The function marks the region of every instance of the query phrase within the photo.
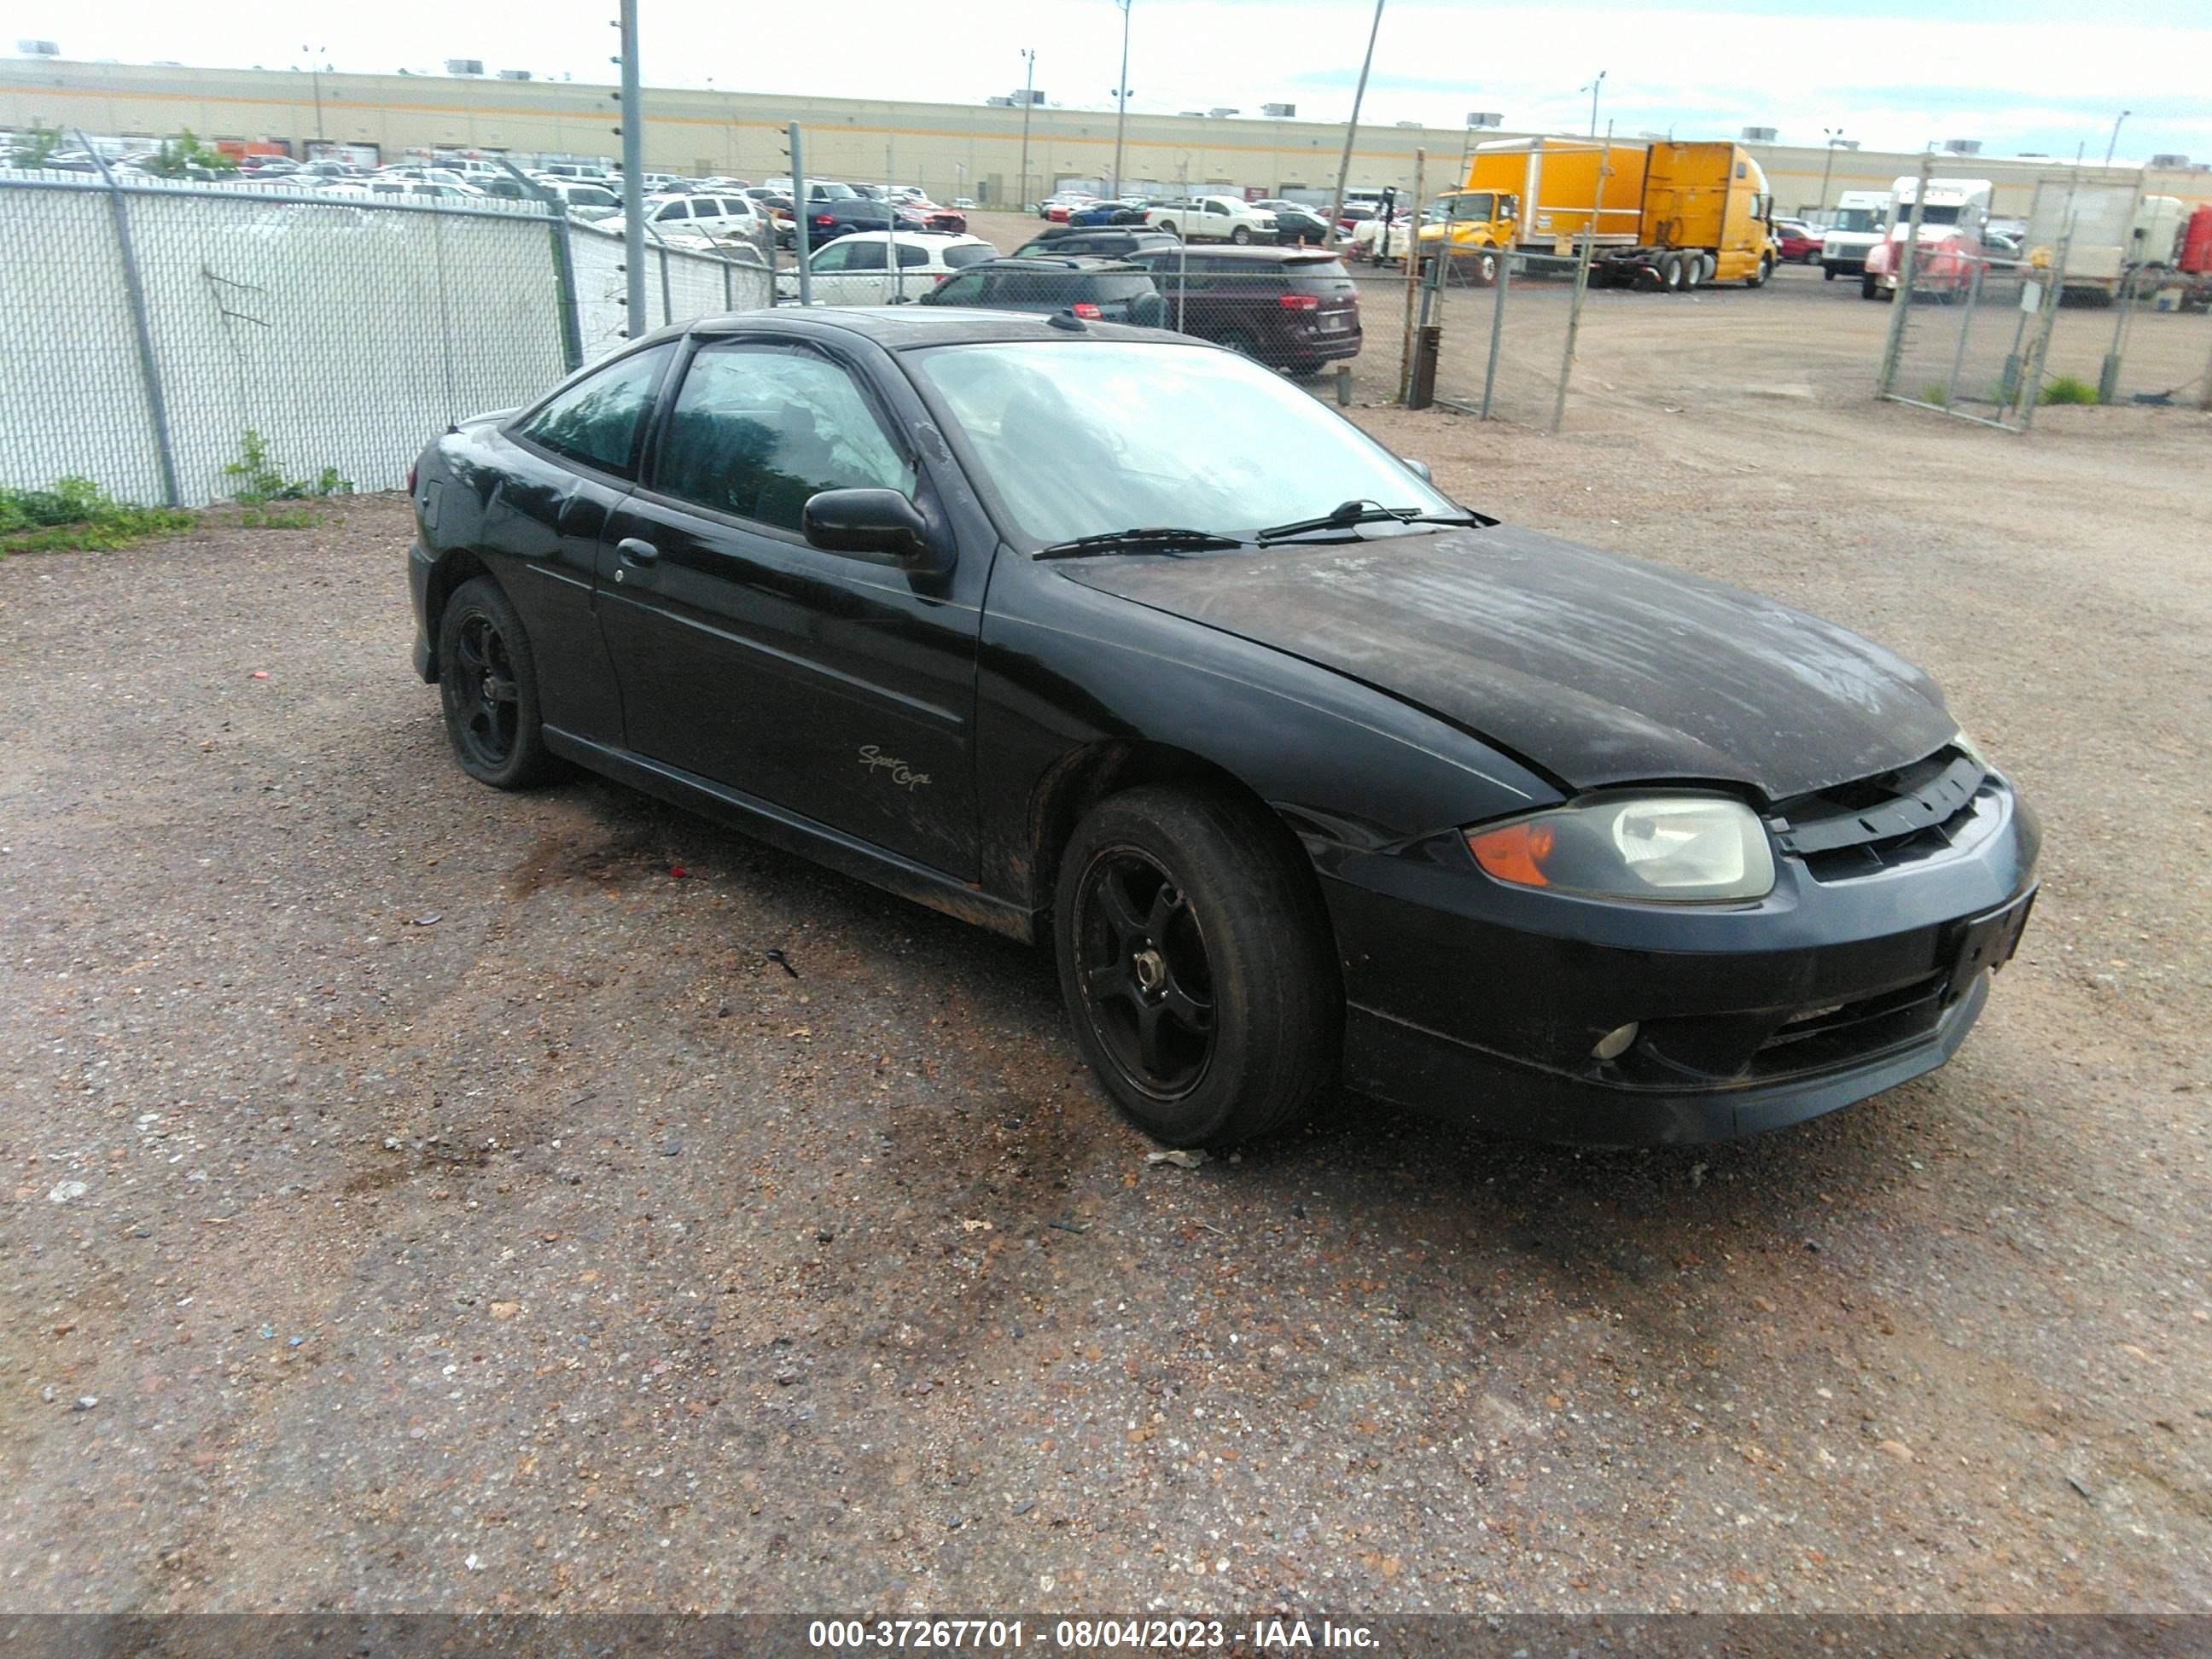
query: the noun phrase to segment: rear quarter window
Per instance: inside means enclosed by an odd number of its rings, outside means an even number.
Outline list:
[[[958,270],[998,257],[993,248],[979,244],[954,246],[945,250],[943,261],[949,269]]]
[[[1097,276],[1090,279],[1083,297],[1094,301],[1127,301],[1156,290],[1150,277],[1139,272]]]

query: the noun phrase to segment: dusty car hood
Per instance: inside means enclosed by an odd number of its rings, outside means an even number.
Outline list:
[[[1498,527],[1178,558],[1117,556],[1074,561],[1058,568],[1083,584],[1284,651],[1373,685],[1501,745],[1577,789],[1668,778],[1738,781],[1776,800],[1890,769],[1934,752],[1956,729],[1932,681],[1899,657],[1842,629],[1743,591],[1526,531]]]

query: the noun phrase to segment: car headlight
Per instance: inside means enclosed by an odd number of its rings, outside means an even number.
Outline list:
[[[1775,871],[1770,841],[1759,816],[1741,801],[1721,796],[1680,794],[1601,798],[1465,831],[1467,842],[1480,867],[1497,880],[1577,895],[1664,902],[1706,902],[1759,898],[1772,890]]]

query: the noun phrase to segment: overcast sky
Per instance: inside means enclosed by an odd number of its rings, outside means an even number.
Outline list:
[[[1548,0],[1514,9],[1439,0],[1389,0],[1363,119],[1457,125],[1471,110],[1498,111],[1510,128],[1583,131],[1590,120],[1587,82],[1606,70],[1598,118],[1625,136],[1731,137],[1745,124],[1777,127],[1784,142],[1818,144],[1828,127],[1875,148],[1916,149],[1933,140],[1979,137],[1991,154],[2102,155],[2116,115],[2129,108],[2118,157],[2172,151],[2212,160],[2212,6],[2159,0],[1719,0],[1695,11],[1607,0]],[[1110,106],[1121,34],[1115,0],[838,0],[825,6],[736,6],[709,0],[641,0],[647,82],[764,92],[976,100],[1019,87],[1022,46],[1036,49],[1036,84],[1055,104]],[[313,60],[349,70],[436,70],[450,56],[587,81],[612,77],[611,0],[383,0],[359,8],[238,3],[187,8],[170,0],[0,0],[0,51],[23,36],[55,39],[67,57],[280,68]],[[1130,76],[1133,108],[1164,112],[1293,101],[1301,118],[1341,118],[1347,112],[1372,9],[1368,0],[1133,0]]]

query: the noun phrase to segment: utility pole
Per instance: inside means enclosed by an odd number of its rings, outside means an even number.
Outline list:
[[[1834,129],[1822,128],[1826,146],[1822,181],[1819,201],[1818,210],[1823,216],[1826,213],[1827,196],[1834,152],[1838,144],[1843,142],[1844,130],[1838,127]]]
[[[1376,0],[1370,33],[1355,91],[1355,97],[1346,132],[1328,221],[1324,228],[1323,248],[1337,237],[1361,107],[1386,0]]]
[[[1034,68],[1036,54],[1033,49],[1024,48],[1020,52],[1025,61],[1025,79],[1023,100],[1023,119],[1020,173],[1018,187],[1017,210],[1027,210],[1028,198],[1030,114],[1033,103]]]
[[[1593,82],[1582,90],[1589,90],[1592,97],[1589,137],[1594,140],[1596,137],[1596,131],[1600,94],[1602,83],[1608,71],[1601,70]]]
[[[2124,109],[2115,121],[2106,154],[2104,166],[2109,169],[2117,145],[2117,141],[2122,125],[2131,114],[2131,110]]]
[[[314,93],[316,119],[316,141],[319,145],[325,142],[325,124],[319,76],[321,70],[314,50],[303,44],[301,51],[307,58],[307,67],[311,76],[314,77]],[[327,47],[319,49],[324,62],[327,62]]]
[[[634,339],[649,331],[647,310],[644,250],[641,86],[638,59],[637,0],[620,0],[619,17],[622,125],[617,130],[623,140],[623,170],[625,210],[624,261],[626,280],[626,337]]]
[[[1108,194],[1109,199],[1119,198],[1121,189],[1127,104],[1128,96],[1127,70],[1132,0],[1115,0],[1124,17],[1121,72],[1115,90],[1117,100],[1117,117],[1115,154],[1111,184]]]

